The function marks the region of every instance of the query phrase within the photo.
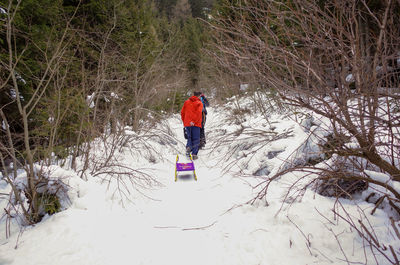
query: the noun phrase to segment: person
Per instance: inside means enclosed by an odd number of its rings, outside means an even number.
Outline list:
[[[206,142],[205,135],[205,127],[207,112],[206,107],[210,106],[209,105],[209,103],[207,99],[204,95],[205,94],[201,94],[200,97],[200,99],[203,105],[202,116],[202,126],[200,130],[200,144],[199,149],[201,149],[205,146]]]
[[[200,131],[202,124],[202,115],[203,105],[200,99],[201,92],[194,92],[192,97],[185,101],[181,110],[181,117],[187,137],[186,151],[186,155],[190,156],[191,153],[194,160],[198,158],[198,154],[200,142]]]

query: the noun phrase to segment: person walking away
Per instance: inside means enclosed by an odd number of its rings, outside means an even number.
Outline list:
[[[197,159],[199,157],[197,156],[198,152],[200,143],[200,131],[202,124],[202,115],[203,105],[200,99],[201,92],[195,92],[189,99],[185,101],[183,106],[181,110],[181,118],[187,134],[186,155],[190,156],[191,153],[193,159]]]
[[[199,149],[201,149],[205,146],[206,142],[205,133],[205,128],[207,112],[206,106],[207,108],[209,105],[209,103],[207,99],[204,95],[205,94],[201,94],[200,97],[200,99],[203,105],[202,114],[202,125],[200,131],[200,144]]]

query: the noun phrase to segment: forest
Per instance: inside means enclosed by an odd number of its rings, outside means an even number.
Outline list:
[[[18,211],[27,226],[39,223],[46,214],[60,212],[57,194],[46,189],[50,180],[39,168],[56,164],[70,167],[84,180],[89,170],[91,174],[119,164],[113,156],[125,142],[124,134],[127,126],[138,135],[161,123],[167,116],[179,113],[184,102],[194,91],[201,91],[210,96],[215,104],[227,104],[234,97],[249,96],[254,107],[268,119],[272,112],[286,112],[307,117],[315,114],[325,119],[324,134],[318,134],[319,154],[290,164],[266,178],[254,200],[267,197],[271,183],[291,171],[317,176],[305,184],[301,178],[294,187],[304,191],[312,185],[318,193],[325,196],[350,198],[372,184],[387,190],[384,194],[367,197],[377,208],[388,207],[393,213],[391,221],[399,223],[400,217],[400,191],[397,185],[400,181],[400,0],[192,0],[0,0],[0,164],[2,180],[12,187],[10,194],[1,194],[9,203],[4,215],[12,219]],[[111,143],[104,160],[94,161],[92,155],[94,141]],[[236,121],[251,111],[238,107],[234,113]],[[392,184],[371,175],[371,171],[387,174]],[[26,173],[26,184],[21,186],[17,180],[20,169]],[[392,250],[393,264],[398,264],[399,250]],[[370,232],[366,229],[359,232],[368,236]],[[145,142],[148,136],[140,138]],[[392,225],[397,232],[400,228]]]
[[[34,223],[41,219],[37,215],[39,205],[36,190],[37,183],[33,164],[40,160],[46,163],[72,155],[72,167],[77,156],[90,152],[84,144],[103,134],[119,132],[126,124],[140,131],[144,120],[158,121],[164,114],[179,110],[187,92],[202,86],[202,73],[206,75],[202,50],[209,37],[202,24],[207,18],[213,3],[209,1],[120,1],[52,1],[1,1],[1,69],[0,110],[2,122],[1,135],[1,159],[4,170],[11,163],[27,170],[31,181],[27,191],[32,203],[26,211],[34,213],[28,220]]]

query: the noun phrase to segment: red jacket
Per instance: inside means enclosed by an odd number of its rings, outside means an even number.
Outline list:
[[[196,126],[201,128],[202,120],[202,112],[203,106],[201,101],[197,96],[193,96],[189,98],[189,99],[185,101],[181,111],[181,118],[184,124],[184,127]]]

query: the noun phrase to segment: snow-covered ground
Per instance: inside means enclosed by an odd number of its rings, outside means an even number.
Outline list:
[[[323,197],[310,190],[306,191],[301,200],[297,199],[283,201],[289,186],[297,179],[295,175],[286,175],[271,184],[266,199],[252,204],[246,204],[261,190],[254,187],[269,175],[284,167],[283,161],[292,156],[310,135],[310,128],[305,129],[298,122],[283,115],[273,114],[267,122],[260,114],[252,113],[239,122],[232,119],[232,114],[224,108],[208,108],[207,133],[207,145],[205,150],[201,150],[195,163],[198,182],[188,173],[179,173],[178,182],[174,182],[174,169],[177,150],[184,150],[184,141],[179,115],[172,116],[166,122],[172,129],[170,136],[176,137],[176,145],[171,147],[156,141],[148,140],[157,157],[153,158],[151,163],[135,152],[136,145],[127,145],[121,149],[120,161],[147,172],[159,183],[151,188],[138,190],[128,188],[128,193],[122,203],[113,183],[109,186],[98,178],[88,177],[88,181],[81,180],[75,172],[57,167],[52,170],[52,177],[62,176],[69,186],[70,201],[67,209],[51,216],[46,216],[42,222],[34,226],[24,227],[21,234],[15,224],[11,225],[12,237],[5,238],[5,217],[1,222],[0,264],[19,265],[101,265],[128,264],[159,265],[166,264],[236,265],[326,264],[347,264],[354,261],[360,264],[390,264],[375,250],[375,257],[357,232],[332,213],[335,199]],[[374,215],[367,216],[371,225],[379,236],[381,244],[391,245],[399,252],[400,243],[391,228],[390,221],[384,211],[377,209]],[[375,206],[361,201],[351,201],[342,199],[340,204],[353,218],[365,221],[362,211],[370,212]],[[256,136],[261,132],[271,135],[269,143]],[[8,192],[10,188],[0,181],[0,192]],[[239,134],[251,127],[252,131],[247,134]],[[3,198],[0,205],[3,209],[6,202]],[[227,141],[234,136],[239,136],[232,142]],[[287,135],[281,139],[275,135]]]

